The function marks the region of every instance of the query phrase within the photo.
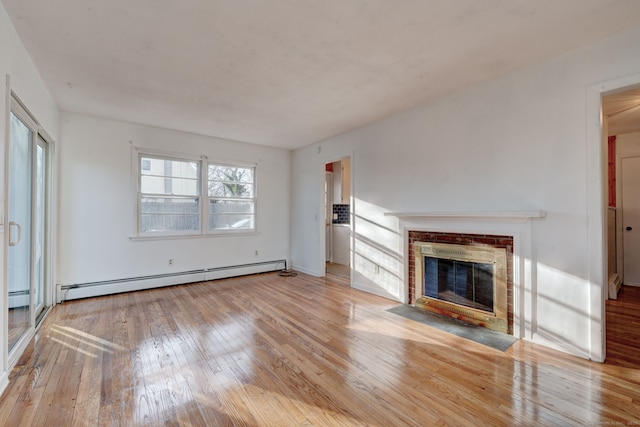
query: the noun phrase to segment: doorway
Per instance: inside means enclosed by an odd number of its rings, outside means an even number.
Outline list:
[[[326,273],[350,279],[351,271],[351,202],[351,158],[347,157],[325,164],[325,219]]]
[[[604,354],[609,352],[613,363],[618,363],[629,355],[640,353],[640,344],[628,339],[628,334],[620,334],[618,329],[627,327],[620,319],[627,318],[640,309],[640,305],[634,295],[634,287],[640,286],[640,215],[636,214],[640,206],[640,88],[629,86],[615,89],[614,93],[601,96],[602,114],[602,133],[603,153],[607,153],[608,173],[604,178],[605,207],[607,212],[605,235],[607,239],[605,296],[603,301],[604,309]]]
[[[6,266],[8,297],[8,329],[7,346],[9,357],[12,361],[17,358],[35,330],[36,326],[52,303],[50,272],[49,229],[49,210],[50,156],[50,146],[48,139],[35,120],[14,96],[11,101],[8,150],[7,155],[7,204],[6,208],[7,228],[6,235],[7,251]]]

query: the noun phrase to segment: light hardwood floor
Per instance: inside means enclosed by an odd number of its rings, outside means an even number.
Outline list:
[[[340,277],[314,278],[301,273],[294,277],[281,277],[273,273],[110,296],[65,303],[55,307],[12,373],[11,382],[0,401],[0,426],[101,426],[166,425],[201,426],[422,426],[441,425],[470,426],[552,426],[617,425],[640,420],[640,365],[620,355],[613,364],[596,364],[520,340],[504,353],[387,312],[396,303],[351,289]]]

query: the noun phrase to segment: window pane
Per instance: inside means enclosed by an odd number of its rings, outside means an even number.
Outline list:
[[[140,232],[190,231],[199,230],[199,200],[196,198],[146,197],[142,197],[140,201]]]
[[[253,201],[225,200],[210,200],[209,209],[209,229],[254,229],[254,205]]]
[[[141,175],[141,192],[147,194],[185,195],[191,195],[196,196],[199,194],[198,189],[198,180],[196,179],[174,178],[170,177],[157,176]]]
[[[140,172],[141,176],[140,187],[140,192],[150,194],[199,195],[199,166],[198,162],[154,158],[145,156],[140,158]]]
[[[208,165],[208,193],[210,197],[254,198],[254,169],[252,168],[215,165]]]

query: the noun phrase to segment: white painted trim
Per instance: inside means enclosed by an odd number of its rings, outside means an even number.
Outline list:
[[[321,271],[315,270],[300,266],[293,266],[294,271],[295,270],[311,276],[318,277],[323,277],[327,274],[326,273],[325,271]]]
[[[55,270],[56,226],[56,201],[57,197],[56,188],[56,180],[57,173],[55,143],[43,129],[39,127],[39,135],[44,141],[46,145],[45,173],[46,177],[45,179],[46,185],[45,192],[46,196],[45,203],[45,232],[44,257],[46,260],[45,266],[44,301],[45,306],[44,310],[48,310],[55,305]]]
[[[640,84],[640,72],[628,76],[590,86],[586,91],[586,146],[587,168],[586,172],[587,216],[587,237],[589,304],[589,337],[588,350],[590,359],[599,362],[604,362],[606,355],[606,343],[605,304],[607,297],[607,286],[608,282],[606,248],[607,239],[606,214],[606,205],[604,196],[605,186],[604,173],[605,169],[603,150],[601,100],[601,96],[622,91]]]
[[[0,315],[2,320],[2,324],[0,332],[0,347],[1,351],[0,358],[3,382],[8,381],[7,372],[9,371],[8,352],[8,272],[8,249],[9,237],[5,226],[8,216],[8,197],[3,197],[1,225],[2,223],[3,245],[3,257],[2,282],[0,285]],[[4,155],[4,183],[3,194],[8,195],[9,186],[8,183],[9,174],[8,161],[10,134],[11,98],[11,77],[7,73],[6,78],[5,107],[5,114]],[[0,384],[2,390],[6,385]]]
[[[478,220],[503,221],[525,222],[532,218],[542,218],[546,216],[546,211],[511,211],[481,212],[465,212],[446,211],[442,212],[385,212],[384,216],[395,216],[402,220],[423,219],[438,219],[451,220],[455,219],[466,220]]]
[[[355,271],[356,257],[356,222],[355,220],[357,208],[354,195],[356,189],[355,178],[354,180],[356,161],[355,150],[352,150],[348,157],[349,159],[349,183],[350,187],[349,202],[349,213],[350,235],[349,262],[350,262],[349,268],[350,285],[352,288],[356,288],[356,275]]]

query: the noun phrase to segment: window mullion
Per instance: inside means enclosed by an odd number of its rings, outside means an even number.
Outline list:
[[[200,163],[201,172],[200,177],[201,217],[201,234],[205,234],[209,233],[209,205],[208,182],[208,162],[204,160],[201,160]]]

